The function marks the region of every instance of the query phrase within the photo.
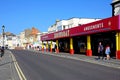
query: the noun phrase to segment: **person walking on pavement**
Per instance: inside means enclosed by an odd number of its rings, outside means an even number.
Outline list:
[[[55,43],[55,53],[57,53],[57,45]]]
[[[110,60],[110,54],[111,50],[110,52],[110,46],[108,44],[105,49],[106,59],[109,60]]]
[[[1,53],[0,58],[1,60],[4,55],[4,48],[3,46],[0,50]]]
[[[98,49],[98,58],[99,60],[102,55],[102,59],[104,59],[103,48],[103,46],[101,42],[99,42]]]

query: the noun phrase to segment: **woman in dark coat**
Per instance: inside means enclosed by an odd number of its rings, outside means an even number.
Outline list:
[[[1,57],[0,55],[1,59],[4,55],[4,47],[2,47],[0,51],[1,51]]]

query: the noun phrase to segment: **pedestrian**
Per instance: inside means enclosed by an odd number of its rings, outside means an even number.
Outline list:
[[[4,55],[4,48],[3,46],[0,50],[1,54],[0,57],[2,58],[0,58],[1,60]]]
[[[110,46],[108,44],[105,49],[106,59],[109,60],[110,60],[110,55],[111,51],[110,50]]]
[[[55,48],[55,53],[57,53],[57,45],[55,43],[55,47],[54,50]]]
[[[44,45],[44,52],[46,52],[46,45]]]
[[[101,42],[99,42],[98,49],[98,58],[99,60],[102,55],[102,59],[104,59],[104,55],[103,50],[104,48]]]

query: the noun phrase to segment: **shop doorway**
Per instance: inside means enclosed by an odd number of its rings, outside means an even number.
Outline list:
[[[74,53],[77,54],[82,54],[86,55],[86,37],[84,36],[80,36],[82,37],[73,37],[73,43]]]
[[[62,52],[67,52],[67,54],[70,50],[70,42],[69,38],[63,38],[65,39],[60,39],[59,42],[59,51]]]
[[[109,33],[100,33],[100,34],[91,35],[91,48],[92,48],[92,52],[94,56],[98,56],[98,44],[99,42],[102,42],[103,45],[104,46],[104,50],[105,50],[106,45],[109,45],[111,50],[111,54],[110,55],[111,57],[115,57],[115,55],[116,53],[115,52],[116,52],[116,41],[115,41],[115,32],[109,32]],[[104,54],[106,56],[106,55]],[[105,52],[105,51],[104,52]]]

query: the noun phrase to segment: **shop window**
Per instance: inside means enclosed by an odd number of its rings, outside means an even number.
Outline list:
[[[64,50],[65,52],[69,52],[69,45],[66,41],[64,44]]]
[[[80,52],[81,53],[85,53],[86,51],[86,44],[82,42],[80,43],[79,41],[78,45]]]

